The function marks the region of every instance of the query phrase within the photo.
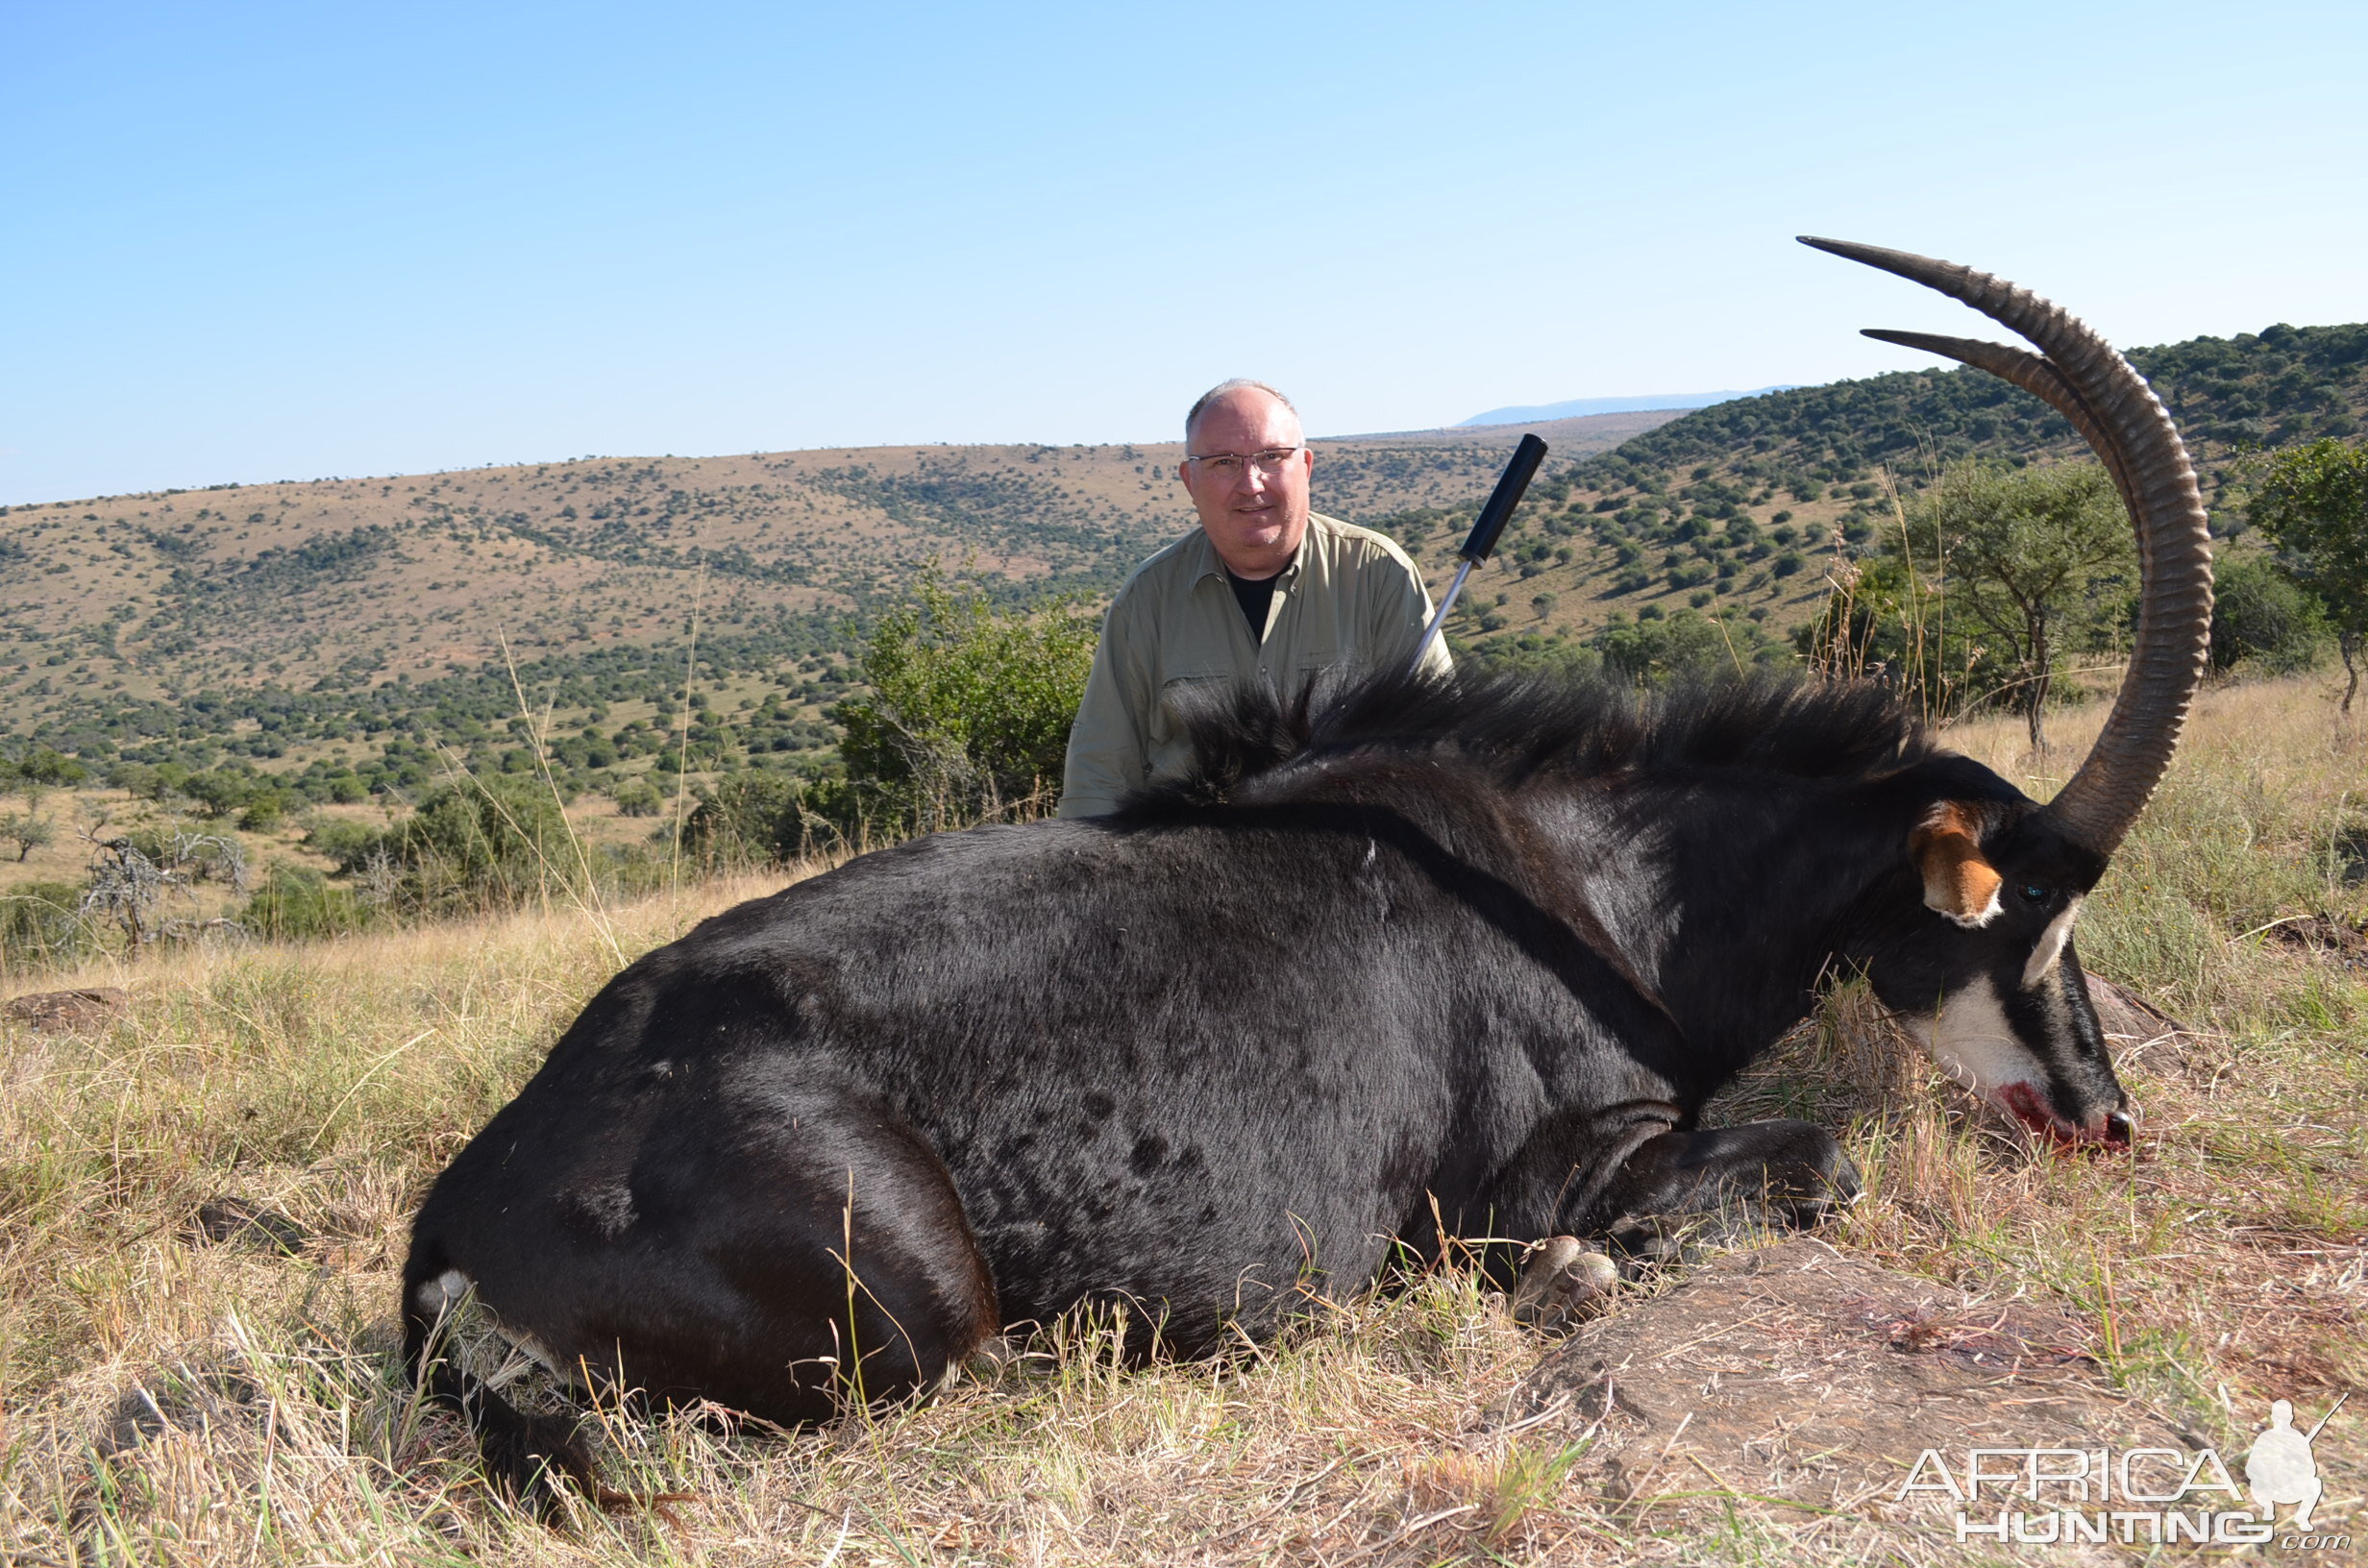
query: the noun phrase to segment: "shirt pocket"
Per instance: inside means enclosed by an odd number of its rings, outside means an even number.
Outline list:
[[[1344,650],[1328,649],[1308,650],[1294,660],[1277,684],[1278,695],[1294,698],[1303,690],[1308,690],[1317,701],[1320,702],[1334,696],[1364,673],[1364,663]]]
[[[1158,705],[1161,729],[1168,735],[1181,734],[1188,715],[1210,711],[1223,702],[1236,676],[1229,670],[1210,673],[1178,674],[1164,681],[1161,687]]]

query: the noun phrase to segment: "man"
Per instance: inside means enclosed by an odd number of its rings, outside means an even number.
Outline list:
[[[1308,490],[1314,461],[1294,405],[1263,382],[1234,379],[1204,393],[1186,417],[1186,457],[1177,470],[1199,516],[1200,527],[1145,561],[1120,589],[1107,615],[1067,755],[1061,817],[1109,814],[1135,787],[1184,766],[1191,753],[1176,708],[1178,698],[1241,678],[1258,678],[1287,696],[1313,678],[1327,681],[1409,660],[1432,609],[1420,576],[1400,547],[1377,533],[1311,512]],[[1442,640],[1425,651],[1424,669],[1443,675],[1450,663]]]

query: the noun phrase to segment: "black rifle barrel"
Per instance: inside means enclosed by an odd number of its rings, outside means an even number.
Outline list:
[[[1548,451],[1546,443],[1533,433],[1524,434],[1459,553],[1463,562],[1421,634],[1408,668],[1418,671],[1430,643],[1438,637],[1472,569],[1492,553],[1498,538]]]
[[[1547,444],[1533,433],[1524,433],[1459,554],[1469,561],[1482,561],[1491,555],[1505,526],[1526,491],[1548,451]]]

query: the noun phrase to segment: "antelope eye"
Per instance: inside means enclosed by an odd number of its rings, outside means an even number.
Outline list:
[[[2045,903],[2050,896],[2050,890],[2043,885],[2033,883],[2025,883],[2018,890],[2019,895],[2026,901],[2033,904]]]

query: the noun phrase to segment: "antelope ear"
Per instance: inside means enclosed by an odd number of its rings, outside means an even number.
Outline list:
[[[2001,875],[1984,859],[1980,841],[1986,822],[1980,806],[1945,799],[1937,803],[1911,835],[1908,846],[1919,869],[1927,906],[1966,929],[1982,927],[2000,913]]]

